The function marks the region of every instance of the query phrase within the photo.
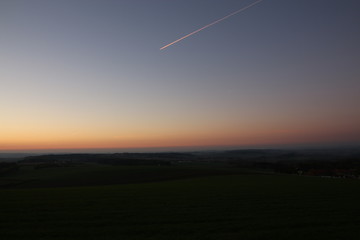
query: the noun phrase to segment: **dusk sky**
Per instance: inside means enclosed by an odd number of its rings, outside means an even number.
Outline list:
[[[164,49],[160,48],[237,10],[252,4],[256,0],[0,0],[0,150],[7,151],[41,149],[78,149],[168,147],[257,146],[335,143],[360,143],[360,0],[265,0]]]

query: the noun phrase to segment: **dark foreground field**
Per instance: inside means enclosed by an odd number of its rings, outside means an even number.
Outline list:
[[[360,239],[360,181],[353,179],[338,179],[284,175],[275,175],[249,174],[235,169],[217,170],[215,166],[210,167],[177,167],[136,166],[132,167],[96,168],[96,172],[88,168],[41,169],[37,171],[29,171],[25,168],[13,176],[1,179],[4,187],[0,189],[0,239],[8,240],[19,239],[55,239],[59,240],[92,239],[119,239],[130,240],[152,239],[156,240],[167,239],[217,239],[327,239]],[[61,187],[61,181],[67,186],[72,182],[78,182],[79,187]],[[143,181],[135,181],[132,175]],[[109,185],[113,180],[116,185]]]

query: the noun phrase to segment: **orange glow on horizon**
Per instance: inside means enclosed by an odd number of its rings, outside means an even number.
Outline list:
[[[67,137],[64,135],[39,135],[36,137],[31,134],[24,134],[1,139],[0,142],[0,150],[23,150],[52,149],[108,149],[137,148],[183,147],[230,146],[246,146],[269,145],[293,144],[312,143],[321,143],[341,141],[360,141],[360,131],[352,133],[343,129],[341,130],[330,132],[323,130],[312,130],[274,129],[272,130],[258,129],[258,131],[240,131],[231,133],[228,131],[197,134],[184,134],[176,133],[169,135],[163,133],[156,136],[147,135],[110,136],[104,136],[89,135],[72,137]]]

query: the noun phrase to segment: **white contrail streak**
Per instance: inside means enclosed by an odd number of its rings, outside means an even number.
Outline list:
[[[164,46],[159,49],[162,50],[184,39],[205,29],[222,21],[234,15],[246,10],[247,9],[263,1],[264,0],[258,0],[249,5],[238,10],[226,16],[211,23],[201,28],[186,35]]]

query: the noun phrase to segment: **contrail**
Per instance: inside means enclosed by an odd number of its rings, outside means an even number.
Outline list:
[[[264,0],[258,0],[249,5],[238,10],[226,16],[211,23],[201,28],[186,35],[164,46],[159,49],[162,50],[184,39],[190,37],[190,36],[199,32],[205,29],[222,21],[234,15],[246,10],[247,9],[263,1]]]

